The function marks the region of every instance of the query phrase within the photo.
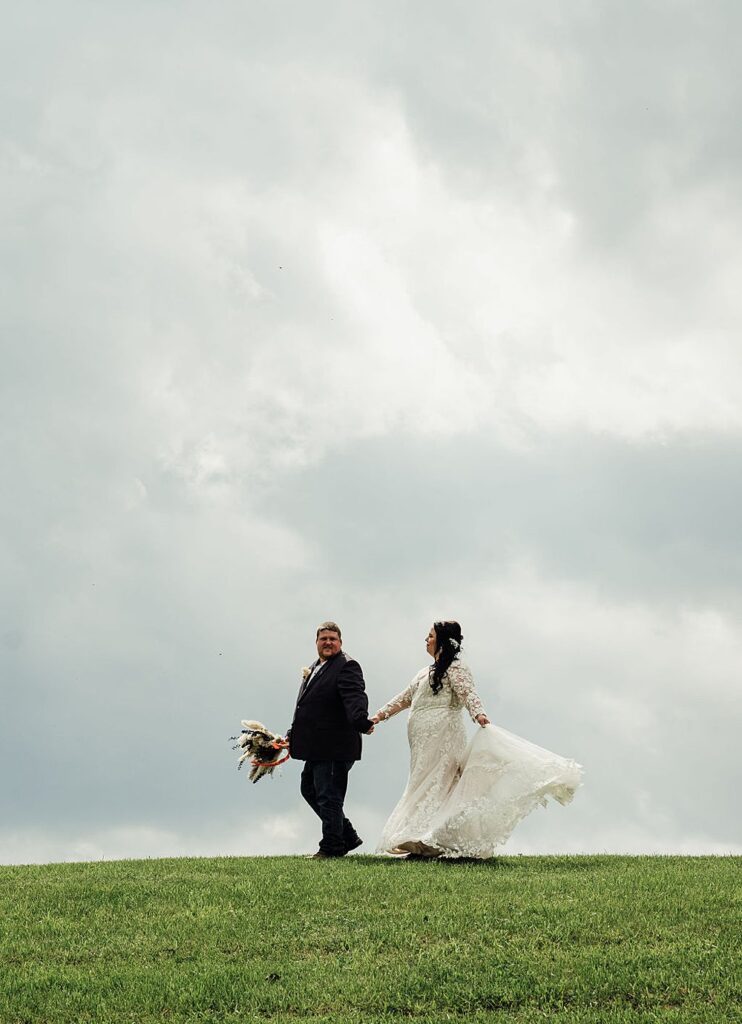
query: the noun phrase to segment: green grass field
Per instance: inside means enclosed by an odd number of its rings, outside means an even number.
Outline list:
[[[2,1024],[244,1021],[299,1022],[383,1022],[398,1017],[417,1022],[625,1022],[656,1021],[719,1022],[739,1020],[740,858],[639,858],[585,857],[505,857],[482,863],[397,862],[369,856],[322,862],[299,858],[190,859],[0,868],[0,1018]]]

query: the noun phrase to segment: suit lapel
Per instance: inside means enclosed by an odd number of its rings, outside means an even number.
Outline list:
[[[332,677],[344,661],[343,652],[341,651],[336,655],[327,661],[321,671],[320,675],[311,679],[308,685],[302,682],[297,703],[298,705],[302,701],[308,692],[312,690],[315,686]],[[320,659],[316,659],[311,667],[313,671]]]
[[[299,689],[297,697],[297,704],[300,702],[306,691],[306,679],[302,679]],[[313,671],[314,667],[319,659],[316,659],[309,667],[310,673]]]

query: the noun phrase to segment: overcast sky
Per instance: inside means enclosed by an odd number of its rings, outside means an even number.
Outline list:
[[[313,851],[319,824],[299,797],[297,763],[254,787],[236,769],[228,738],[250,716],[285,731],[318,621],[340,621],[347,651],[362,663],[374,711],[426,664],[424,638],[434,618],[457,617],[481,697],[494,722],[585,764],[587,781],[571,806],[532,814],[504,851],[742,853],[738,808],[742,617],[742,383],[740,5],[722,2],[391,2],[26,2],[3,10],[0,178],[2,525],[0,544],[0,863],[133,856]],[[404,717],[379,727],[351,776],[347,808],[371,850],[407,779]]]

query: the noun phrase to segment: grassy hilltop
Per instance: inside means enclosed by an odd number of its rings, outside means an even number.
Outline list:
[[[639,858],[587,857],[505,857],[482,863],[393,862],[368,856],[321,862],[294,857],[169,860],[0,868],[0,1019],[1,1023],[148,1024],[155,1022],[379,1023],[401,1017],[417,1024],[452,1022],[595,1022],[722,1022],[742,1019],[734,969],[740,946],[740,858]]]

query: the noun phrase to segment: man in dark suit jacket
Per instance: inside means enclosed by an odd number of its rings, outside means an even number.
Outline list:
[[[317,629],[316,642],[318,655],[300,689],[292,724],[288,734],[290,756],[306,762],[301,777],[301,794],[322,821],[322,838],[315,858],[341,857],[363,843],[350,821],[344,816],[343,805],[347,787],[348,774],[355,761],[360,760],[362,747],[361,734],[371,734],[375,727],[368,717],[368,703],[361,666],[343,652],[340,628],[333,622],[325,622]]]

